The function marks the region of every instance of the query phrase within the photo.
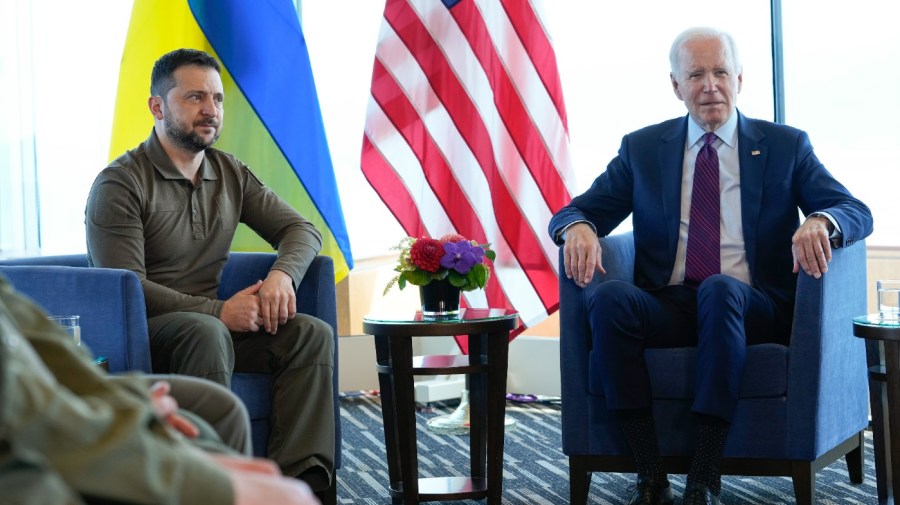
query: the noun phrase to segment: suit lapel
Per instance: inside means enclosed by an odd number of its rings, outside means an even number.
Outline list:
[[[673,262],[676,255],[680,223],[681,205],[681,191],[683,171],[683,162],[685,147],[687,127],[687,115],[683,120],[678,122],[661,136],[661,142],[658,153],[658,162],[662,202],[664,214],[664,223],[669,249],[669,254]]]
[[[763,193],[763,188],[767,163],[768,147],[763,143],[765,135],[749,120],[742,114],[738,113],[739,117],[738,128],[741,195],[741,214],[745,247],[748,257],[748,262],[752,269],[755,262],[755,251],[758,238],[757,233]]]

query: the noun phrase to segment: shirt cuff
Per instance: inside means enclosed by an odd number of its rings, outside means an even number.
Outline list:
[[[593,224],[586,220],[579,220],[571,223],[567,225],[558,233],[557,238],[557,242],[565,242],[566,238],[566,233],[568,229],[577,224],[583,223],[588,225],[594,232],[596,235],[597,231]]]

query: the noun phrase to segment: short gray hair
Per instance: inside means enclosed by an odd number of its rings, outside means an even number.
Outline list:
[[[743,71],[736,43],[731,35],[726,32],[710,27],[694,27],[684,31],[675,38],[671,47],[669,56],[672,75],[678,75],[680,68],[680,56],[681,50],[689,41],[700,40],[717,39],[721,41],[728,51],[731,57],[734,70],[739,74]]]

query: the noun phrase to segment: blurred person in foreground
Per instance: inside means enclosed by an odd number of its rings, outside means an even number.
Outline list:
[[[675,94],[687,107],[688,115],[653,125],[624,136],[619,152],[591,187],[552,217],[549,227],[551,237],[564,248],[565,275],[584,288],[597,272],[604,273],[598,236],[606,236],[631,214],[635,247],[634,285],[617,281],[603,282],[586,302],[593,341],[590,369],[598,374],[609,409],[615,413],[639,471],[628,504],[672,504],[675,499],[660,457],[644,353],[645,348],[697,347],[697,360],[694,404],[695,448],[683,498],[685,504],[718,504],[721,486],[721,460],[745,370],[747,345],[773,342],[788,345],[798,270],[818,278],[827,272],[832,248],[847,247],[871,234],[873,222],[869,208],[854,197],[819,163],[805,131],[746,117],[735,108],[744,73],[732,36],[711,28],[693,28],[678,35],[670,49],[671,83]]]
[[[171,378],[173,389],[187,390],[186,401],[201,397],[216,404],[213,422],[231,426],[236,443],[231,449],[223,444],[203,420],[180,409],[170,393],[168,381],[156,381],[148,388],[150,377],[138,375],[111,376],[95,365],[85,349],[78,346],[30,301],[18,294],[0,275],[0,486],[3,503],[21,504],[44,503],[106,503],[227,505],[314,504],[318,502],[304,482],[282,476],[273,461],[245,457],[238,452],[249,452],[247,416],[238,400],[228,391],[204,380]]]

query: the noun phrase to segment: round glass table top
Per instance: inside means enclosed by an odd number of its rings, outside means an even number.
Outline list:
[[[365,316],[362,321],[369,323],[408,324],[432,324],[465,323],[509,320],[518,318],[518,314],[515,310],[499,308],[461,308],[458,315],[454,317],[435,320],[424,318],[421,311],[385,311]]]
[[[867,314],[869,315],[858,316],[853,318],[854,324],[889,329],[891,328],[900,329],[900,319],[884,319],[878,314]]]
[[[889,341],[900,341],[900,320],[892,319],[885,319],[876,314],[870,314],[868,315],[853,317],[853,332],[854,336],[866,339]]]

